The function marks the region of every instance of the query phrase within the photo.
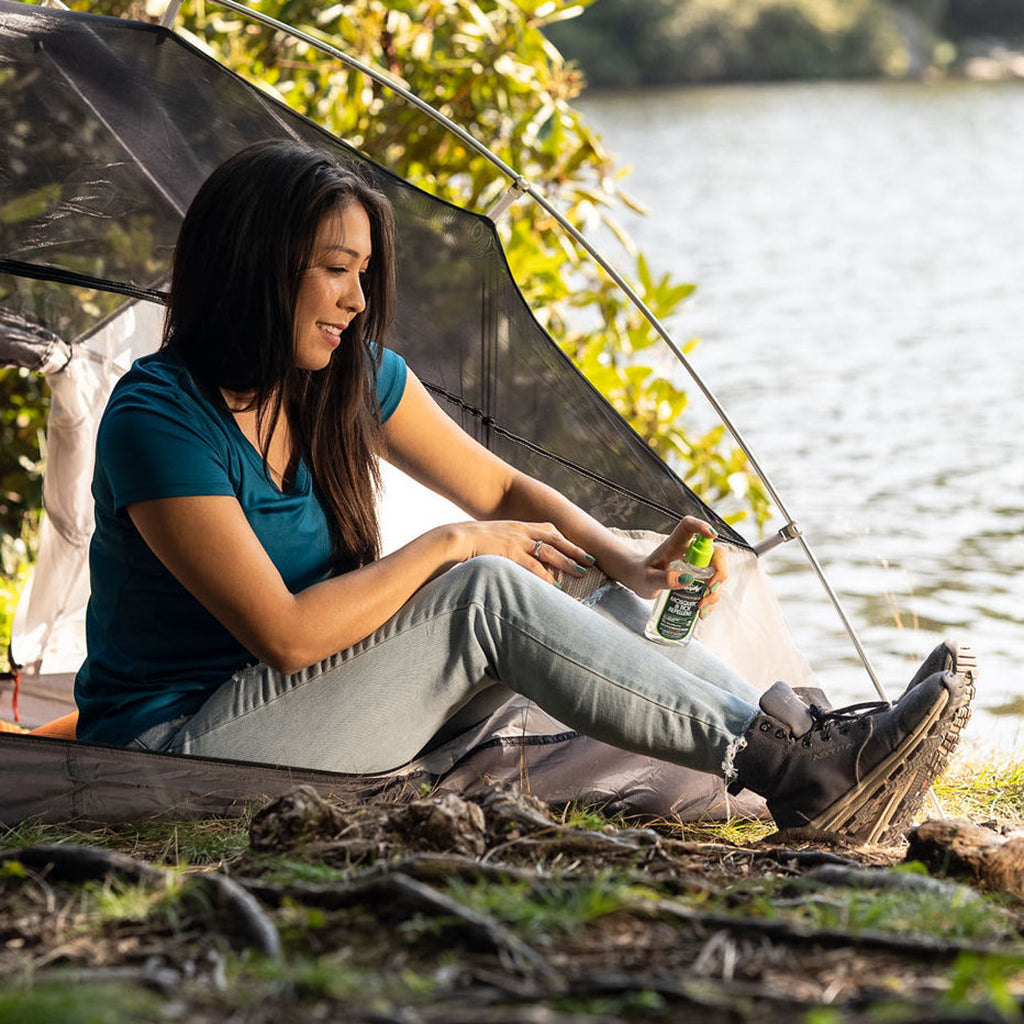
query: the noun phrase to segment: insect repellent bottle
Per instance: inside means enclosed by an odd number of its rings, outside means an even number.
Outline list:
[[[693,577],[693,582],[677,589],[668,589],[661,592],[656,599],[644,630],[646,637],[659,643],[685,643],[690,640],[699,619],[699,604],[704,596],[709,581],[715,570],[710,564],[714,549],[713,539],[698,533],[691,542],[684,562],[677,561],[670,564],[671,569]]]

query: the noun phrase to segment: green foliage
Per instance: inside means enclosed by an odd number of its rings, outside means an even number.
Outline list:
[[[12,575],[8,576],[0,572],[0,669],[6,670],[7,653],[12,631],[15,608],[27,575],[27,562],[21,562]],[[4,540],[9,539],[4,534]]]
[[[231,997],[238,1006],[255,1006],[284,992],[289,993],[289,1002],[326,999],[331,1001],[368,1000],[379,1008],[395,1004],[406,1006],[427,1000],[437,987],[435,980],[408,967],[389,977],[349,962],[350,950],[341,950],[330,955],[289,959],[281,963],[257,959],[245,964],[234,963],[240,982],[232,987]]]
[[[78,829],[71,826],[42,824],[29,821],[8,829],[0,828],[0,849],[10,849],[44,844],[73,843],[118,850],[150,862],[177,865],[216,865],[232,859],[248,849],[248,821],[244,818],[210,819],[176,822],[154,821],[122,825],[115,828]]]
[[[342,880],[345,873],[341,870],[319,862],[304,862],[286,858],[266,857],[253,857],[254,863],[259,865],[260,878],[271,883],[298,882],[313,884],[329,884]]]
[[[168,900],[168,892],[148,885],[133,884],[111,879],[101,882],[90,881],[84,884],[82,890],[83,911],[90,920],[90,926],[96,922],[108,922],[125,920],[140,921],[163,909]]]
[[[658,992],[646,989],[614,995],[594,996],[577,996],[552,1000],[552,1009],[581,1016],[587,1020],[634,1020],[650,1021],[680,1019],[672,1016],[672,1005]]]
[[[42,502],[42,479],[45,419],[48,407],[48,390],[42,377],[19,368],[0,368],[0,669],[6,668],[6,654],[11,635],[15,607],[35,553]]]
[[[867,889],[833,886],[823,889],[815,879],[760,878],[730,886],[705,903],[706,910],[720,903],[724,912],[741,916],[801,922],[815,929],[838,930],[850,933],[877,932],[894,935],[909,934],[938,936],[966,941],[998,941],[1013,948],[1015,955],[1024,956],[1014,915],[996,899],[981,899],[970,889],[935,892],[912,890]]]
[[[0,368],[0,575],[11,579],[34,553],[32,543],[42,503],[42,475],[44,456],[43,438],[48,407],[48,390],[42,377],[21,368]]]

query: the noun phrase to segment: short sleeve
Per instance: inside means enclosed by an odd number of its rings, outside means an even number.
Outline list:
[[[394,351],[382,347],[380,351],[381,359],[376,377],[377,397],[382,422],[386,422],[398,407],[404,392],[407,374],[407,366],[404,359]]]
[[[209,422],[190,414],[175,402],[141,389],[122,396],[115,395],[101,422],[97,443],[97,464],[108,485],[113,509],[117,511],[134,502],[163,498],[197,495],[232,495],[234,491],[229,475],[225,455],[210,438]]]

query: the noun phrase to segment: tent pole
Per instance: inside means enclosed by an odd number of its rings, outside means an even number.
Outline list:
[[[177,15],[181,6],[182,0],[170,0],[160,20],[160,26],[167,28],[172,28],[177,18]]]
[[[660,321],[622,275],[544,195],[470,133],[422,99],[377,69],[302,31],[233,0],[213,0],[217,5],[225,7],[303,42],[359,72],[393,92],[443,126],[479,155],[485,158],[510,179],[511,185],[487,215],[496,220],[521,194],[527,194],[571,236],[624,293],[662,339],[711,405],[763,484],[771,500],[788,524],[779,534],[781,542],[797,539],[850,638],[880,698],[887,701],[884,688],[861,642],[836,593],[767,474],[722,405]]]

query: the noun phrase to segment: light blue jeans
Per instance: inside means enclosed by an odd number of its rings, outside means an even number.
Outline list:
[[[488,555],[462,563],[424,586],[399,612],[363,641],[296,674],[284,675],[260,663],[240,671],[213,694],[194,716],[148,729],[132,745],[171,752],[357,773],[394,769],[486,717],[516,690],[569,727],[609,744],[728,778],[732,759],[757,711],[758,691],[697,643],[667,646],[651,643],[641,635],[649,606],[623,587],[612,585],[599,592],[592,606],[585,606],[507,559]]]

